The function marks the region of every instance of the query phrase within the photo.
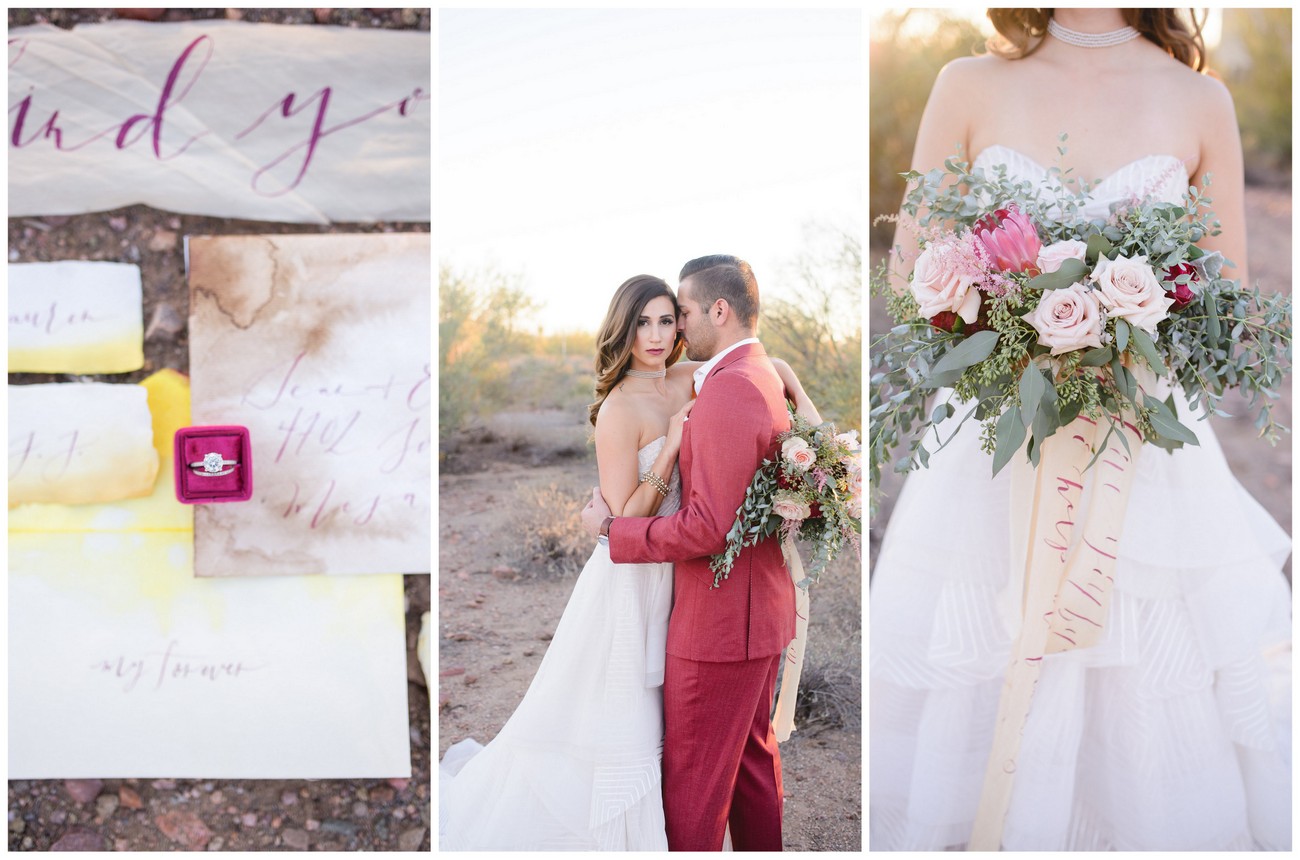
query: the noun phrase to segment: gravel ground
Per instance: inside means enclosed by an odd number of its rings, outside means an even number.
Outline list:
[[[305,850],[430,850],[430,775],[431,717],[428,693],[412,653],[421,615],[432,605],[428,575],[404,577],[407,611],[412,778],[408,780],[25,780],[9,782],[9,850],[233,850],[274,848]],[[428,223],[335,224],[327,227],[218,219],[168,213],[140,205],[90,215],[9,219],[9,262],[96,260],[134,263],[140,267],[144,284],[145,368],[134,373],[103,376],[9,374],[10,384],[82,380],[135,382],[164,367],[188,372],[188,304],[183,255],[184,235],[393,232],[428,232]],[[281,10],[166,9],[161,20],[229,18],[286,24],[315,24],[429,30],[431,10],[307,9]],[[9,10],[9,28],[39,23],[68,27],[117,17],[112,9],[40,10]]]

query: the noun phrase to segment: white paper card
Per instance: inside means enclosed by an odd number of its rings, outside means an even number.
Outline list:
[[[246,426],[251,436],[254,493],[249,502],[199,506],[195,523],[195,567],[197,576],[418,573],[430,571],[431,471],[431,275],[429,234],[376,234],[366,235],[209,237],[190,239],[190,342],[194,424]]]
[[[144,367],[141,275],[138,266],[107,262],[63,261],[9,264],[8,269],[8,372],[70,373],[85,374],[125,373]]]
[[[155,23],[116,21],[64,29],[47,25],[19,28],[9,33],[9,216],[86,213],[142,203],[161,209],[220,217],[297,222],[400,220],[428,221],[430,217],[430,33],[216,21]]]
[[[150,495],[154,488],[159,466],[146,390],[137,385],[95,383],[8,385],[8,506],[32,503],[85,504]]]

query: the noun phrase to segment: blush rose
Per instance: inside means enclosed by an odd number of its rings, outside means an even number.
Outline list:
[[[974,323],[978,317],[980,297],[973,278],[955,267],[952,254],[946,253],[942,245],[932,244],[923,251],[915,263],[910,288],[918,302],[921,315],[928,319],[944,312],[954,312],[967,323]]]
[[[1078,240],[1065,240],[1042,247],[1037,256],[1038,267],[1044,274],[1058,271],[1065,260],[1073,258],[1084,262],[1087,248],[1086,243]]]
[[[784,442],[781,447],[782,457],[795,469],[799,471],[806,471],[816,462],[816,453],[810,446],[807,441],[800,437],[794,436]]]
[[[1081,283],[1075,283],[1068,287],[1044,292],[1037,307],[1022,317],[1031,324],[1039,334],[1038,344],[1049,347],[1053,356],[1088,347],[1102,347],[1100,337],[1102,330],[1101,310],[1094,292]]]
[[[1097,285],[1097,298],[1108,310],[1111,316],[1125,318],[1129,324],[1141,328],[1154,337],[1157,324],[1166,318],[1174,300],[1167,295],[1144,254],[1129,259],[1121,256],[1113,260],[1102,258],[1090,277]]]

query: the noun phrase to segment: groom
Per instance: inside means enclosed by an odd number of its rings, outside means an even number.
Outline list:
[[[782,787],[779,755],[770,717],[781,650],[795,637],[794,591],[777,539],[743,549],[722,586],[714,589],[708,556],[721,552],[749,484],[765,458],[776,459],[778,435],[790,427],[783,385],[755,335],[759,306],[758,286],[749,264],[732,256],[715,255],[689,261],[681,271],[678,297],[681,313],[678,327],[687,341],[687,358],[707,362],[694,372],[697,398],[684,427],[679,460],[683,494],[682,509],[667,517],[612,517],[598,491],[581,516],[588,533],[608,536],[611,559],[616,563],[675,562],[673,607],[669,623],[664,691],[665,735],[662,769],[667,836],[670,850],[720,850],[728,822],[735,850],[781,850]]]

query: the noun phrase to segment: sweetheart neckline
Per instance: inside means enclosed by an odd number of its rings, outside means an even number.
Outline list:
[[[653,439],[648,443],[640,447],[637,452],[639,454],[661,440],[667,440],[667,433]]]
[[[1190,181],[1190,174],[1183,160],[1174,155],[1166,153],[1154,153],[1138,158],[1119,166],[1104,177],[1095,181],[1099,186],[1117,177],[1125,171],[1145,161],[1155,158],[1169,159],[1175,161],[1182,167],[1183,175]],[[999,143],[994,143],[986,147],[972,160],[971,165],[972,170],[982,157],[991,150],[1000,149],[1013,153],[1045,173],[1049,171],[1047,167],[1018,149]]]

